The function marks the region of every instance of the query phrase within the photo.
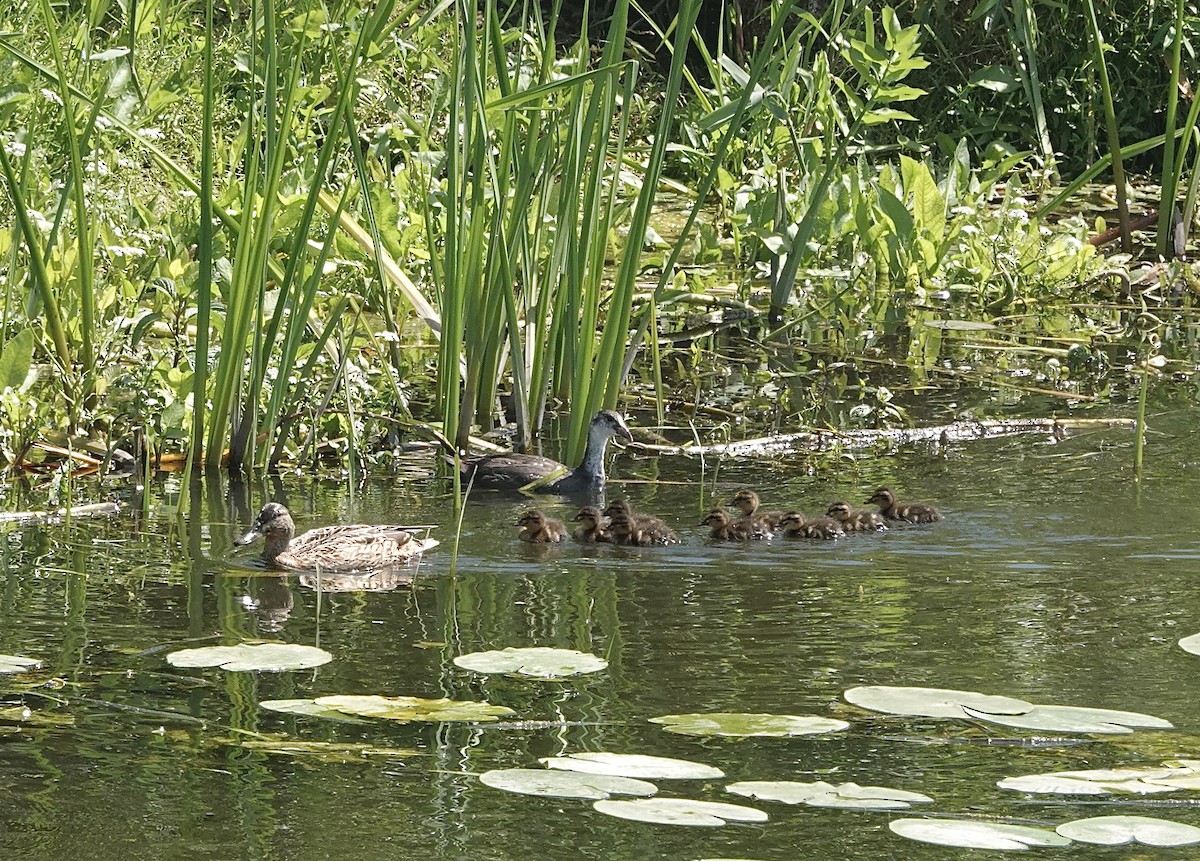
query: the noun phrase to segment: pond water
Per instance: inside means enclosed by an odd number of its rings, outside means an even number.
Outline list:
[[[962,857],[964,851],[909,842],[886,828],[897,814],[830,810],[746,799],[724,792],[725,783],[744,780],[854,781],[926,793],[936,814],[992,815],[1048,825],[1104,813],[1155,815],[1200,825],[1195,793],[1082,801],[1001,791],[994,782],[1006,776],[1200,756],[1200,659],[1177,648],[1177,639],[1200,631],[1200,414],[1185,410],[1156,416],[1141,488],[1131,480],[1132,434],[1108,430],[1055,441],[1031,436],[812,465],[802,456],[772,464],[617,458],[611,492],[669,520],[686,540],[677,548],[523,547],[513,536],[520,500],[483,496],[468,503],[456,566],[452,566],[453,519],[444,484],[432,481],[347,486],[299,479],[253,489],[244,499],[215,488],[177,518],[178,487],[169,482],[149,489],[143,514],[5,529],[0,584],[0,653],[40,657],[44,671],[0,677],[0,856],[39,859],[597,858],[934,859]],[[538,757],[599,750],[679,757],[720,767],[726,780],[658,782],[660,794],[748,804],[769,813],[769,822],[694,829],[610,819],[580,801],[513,795],[481,785],[476,775],[489,769],[537,766]],[[421,566],[416,582],[390,591],[320,594],[293,576],[271,576],[231,542],[268,498],[289,504],[301,528],[356,521],[435,523],[443,543]],[[1176,730],[1115,736],[1050,736],[1020,745],[1001,741],[1037,734],[959,721],[876,716],[845,704],[842,691],[861,684],[946,686],[1053,703],[1142,711],[1171,720]],[[945,522],[826,542],[707,545],[697,524],[707,506],[743,487],[759,488],[767,507],[798,505],[812,511],[839,497],[859,502],[881,483],[944,508]],[[514,721],[566,721],[567,726],[345,723],[262,711],[260,700],[354,693],[481,699],[515,709]],[[164,658],[173,649],[219,642],[257,637],[320,645],[334,660],[314,670],[269,675],[172,668]],[[845,732],[810,737],[727,739],[673,735],[647,720],[661,714],[706,711],[817,714],[850,720]],[[470,673],[451,664],[456,654],[534,644],[578,649],[608,658],[607,671],[565,682],[536,682]],[[409,750],[411,755],[325,757],[248,748],[256,733]],[[1071,857],[1128,857],[1126,852],[1076,845]],[[6,709],[23,705],[33,713],[23,722]],[[573,508],[552,502],[545,508],[565,518]]]

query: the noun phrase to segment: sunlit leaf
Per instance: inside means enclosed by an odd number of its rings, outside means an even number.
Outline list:
[[[437,722],[450,721],[493,722],[498,716],[514,714],[513,709],[484,702],[450,700],[446,698],[432,699],[416,697],[389,697],[378,695],[337,695],[315,698],[316,706],[354,715],[404,722],[413,721]]]
[[[1014,850],[1024,850],[1030,847],[1067,846],[1071,840],[1048,829],[971,820],[943,819],[937,820],[908,818],[894,820],[889,823],[889,827],[894,833],[912,840],[940,845],[970,848]]]
[[[42,664],[40,660],[21,656],[9,655],[0,654],[0,674],[14,674],[40,668]]]
[[[1151,716],[1134,713],[1080,707],[1039,705],[1020,715],[994,714],[968,707],[964,709],[971,717],[1009,727],[1055,732],[1111,734],[1124,734],[1132,732],[1131,726],[1163,728],[1171,728],[1170,723]]]
[[[242,644],[234,646],[217,646],[180,650],[167,655],[167,661],[175,667],[218,667],[230,671],[253,671],[276,672],[306,669],[322,665],[332,660],[330,653],[316,647],[294,644],[272,643]]]
[[[1192,654],[1200,655],[1200,633],[1182,639],[1178,641],[1178,645],[1186,651]]]
[[[541,769],[504,769],[488,771],[480,775],[480,781],[490,787],[520,794],[593,800],[609,798],[613,794],[644,796],[653,796],[658,788],[652,783],[619,776]]]
[[[1001,696],[986,695],[976,692],[948,689],[915,687],[866,686],[848,689],[843,695],[848,702],[866,709],[897,715],[954,718],[967,717],[964,706],[993,714],[1022,714],[1034,708],[1033,704],[1023,700]]]
[[[1200,827],[1155,818],[1136,816],[1101,816],[1063,823],[1056,828],[1057,832],[1064,837],[1082,842],[1105,845],[1118,845],[1133,842],[1162,847],[1187,845],[1200,843]]]
[[[506,649],[472,653],[454,658],[453,663],[461,668],[484,673],[500,673],[542,679],[552,679],[596,672],[608,666],[607,661],[591,654],[574,650],[541,647],[521,648],[510,647]]]
[[[543,758],[538,760],[549,768],[591,773],[650,779],[708,779],[724,777],[724,773],[719,769],[706,765],[689,761],[656,756],[599,752],[586,752],[564,756]]]
[[[769,820],[767,814],[754,808],[724,803],[675,798],[654,798],[629,801],[595,801],[593,807],[597,810],[608,815],[624,819],[663,824],[715,827],[723,826],[728,821],[751,822],[761,822]]]
[[[700,736],[765,736],[778,737],[817,734],[841,731],[851,726],[847,721],[812,715],[791,715],[756,713],[691,713],[667,715],[651,718],[650,722],[662,724],[667,731],[681,734]]]
[[[317,717],[351,723],[367,723],[335,709],[319,706],[313,699],[283,699],[281,700],[266,700],[259,703],[260,707],[277,712],[307,716]]]
[[[808,806],[883,810],[908,808],[913,803],[927,803],[933,800],[920,793],[875,786],[861,786],[855,783],[832,784],[822,781],[809,783],[790,781],[747,781],[726,785],[727,791],[744,796],[790,804],[804,804]]]

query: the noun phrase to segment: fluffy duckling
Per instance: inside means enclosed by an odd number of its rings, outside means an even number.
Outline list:
[[[800,538],[835,539],[844,536],[844,531],[841,524],[832,518],[825,516],[813,518],[807,518],[801,511],[791,511],[784,514],[780,523],[780,530],[785,538]]]
[[[773,535],[764,521],[756,522],[743,517],[736,520],[732,519],[724,509],[719,507],[714,509],[701,521],[701,525],[710,527],[710,536],[711,540],[728,541],[740,541],[769,539]]]
[[[604,516],[611,518],[617,514],[623,514],[629,518],[634,525],[644,530],[648,530],[670,536],[675,539],[664,543],[676,543],[678,540],[674,533],[664,521],[656,516],[634,511],[627,500],[619,499],[611,502],[604,510]]]
[[[608,543],[612,540],[605,527],[607,522],[596,506],[583,506],[571,520],[580,524],[572,531],[573,538],[580,543]]]
[[[890,488],[880,487],[866,502],[878,505],[882,516],[889,520],[903,521],[913,523],[930,523],[940,521],[944,518],[936,507],[922,503],[898,503]]]
[[[880,531],[888,529],[880,513],[863,509],[854,509],[847,503],[843,501],[837,501],[830,504],[825,516],[837,520],[845,533],[864,531]]]
[[[736,493],[732,499],[727,504],[736,507],[741,513],[741,519],[748,521],[747,525],[755,521],[761,521],[768,530],[775,530],[783,516],[783,512],[759,512],[760,500],[756,492],[745,489]]]
[[[642,546],[667,545],[680,543],[678,536],[664,523],[656,518],[650,518],[644,522],[617,510],[611,516],[608,531],[613,543],[630,546]]]
[[[357,571],[397,566],[418,560],[423,552],[437,546],[437,540],[415,538],[409,529],[399,526],[354,524],[317,528],[296,536],[294,522],[287,508],[279,503],[272,502],[263,506],[249,531],[234,541],[238,545],[246,545],[261,537],[266,540],[262,557],[269,566],[296,570]]]
[[[523,541],[536,544],[557,543],[567,539],[567,530],[562,522],[546,517],[539,509],[529,509],[521,514],[516,524],[519,528],[518,538]]]

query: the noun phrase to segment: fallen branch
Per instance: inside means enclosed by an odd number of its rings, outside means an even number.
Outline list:
[[[16,522],[23,523],[33,523],[61,519],[112,515],[120,512],[121,508],[120,502],[102,502],[44,511],[6,512],[0,512],[0,523]]]

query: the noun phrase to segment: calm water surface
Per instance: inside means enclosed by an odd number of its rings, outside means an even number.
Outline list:
[[[1034,437],[971,443],[940,452],[913,449],[813,472],[802,457],[769,466],[742,461],[658,463],[620,455],[611,492],[666,517],[686,539],[679,548],[637,550],[564,546],[538,552],[513,538],[519,501],[494,497],[470,502],[456,569],[451,568],[452,520],[444,486],[434,482],[375,484],[359,489],[301,479],[251,490],[239,506],[226,491],[209,492],[185,519],[174,516],[178,488],[156,487],[146,516],[5,529],[0,580],[0,652],[41,658],[46,672],[0,677],[0,856],[33,859],[412,859],[961,858],[966,852],[911,843],[887,831],[888,814],[838,811],[751,801],[722,792],[734,780],[852,781],[916,790],[934,797],[933,812],[989,814],[1048,824],[1105,813],[1160,815],[1200,826],[1200,809],[1128,799],[1097,804],[1035,800],[993,787],[1002,776],[1200,756],[1200,660],[1175,647],[1176,639],[1200,631],[1200,414],[1185,411],[1157,418],[1142,489],[1132,483],[1130,434],[1104,431],[1055,443]],[[536,765],[536,758],[591,749],[692,758],[724,769],[727,781],[658,782],[660,794],[753,804],[771,815],[769,823],[697,830],[610,819],[581,802],[511,795],[485,787],[473,776],[488,769]],[[267,498],[289,504],[301,528],[354,521],[435,523],[445,544],[429,556],[416,582],[387,592],[317,593],[295,577],[271,576],[231,542]],[[1023,746],[982,743],[1008,734],[960,722],[873,717],[842,703],[841,692],[860,683],[967,688],[1044,702],[1145,711],[1174,721],[1177,730]],[[767,506],[819,509],[835,498],[861,501],[880,483],[943,506],[946,522],[822,544],[708,545],[696,524],[709,504],[744,486],[759,488]],[[258,700],[340,693],[486,699],[515,709],[518,719],[584,723],[550,730],[449,725],[342,724],[263,711]],[[172,669],[163,656],[172,649],[220,642],[213,635],[320,644],[335,661],[309,672],[259,675]],[[673,735],[646,721],[656,715],[694,710],[830,714],[853,722],[846,733],[806,738],[704,739]],[[452,666],[454,655],[529,644],[582,649],[610,659],[608,671],[564,684],[475,676]],[[334,760],[246,749],[244,731],[409,749],[414,755]],[[1076,845],[1071,858],[1129,857],[1128,852]],[[23,724],[5,709],[23,704],[34,712]],[[574,508],[552,502],[546,508],[565,518]],[[42,686],[53,675],[66,683],[55,691]],[[123,488],[85,489],[121,496]]]

